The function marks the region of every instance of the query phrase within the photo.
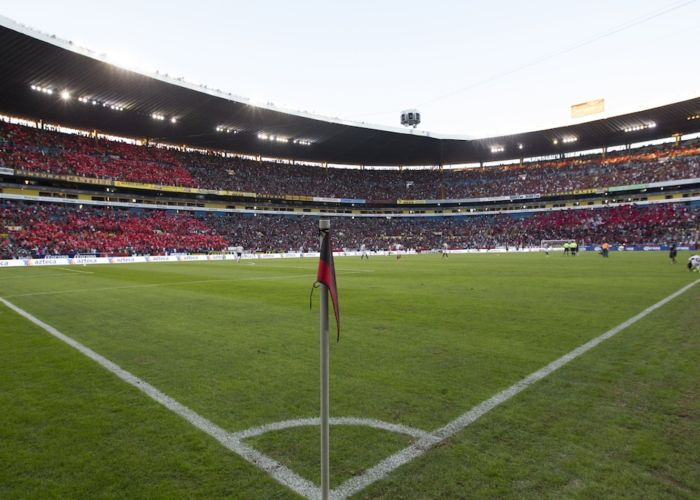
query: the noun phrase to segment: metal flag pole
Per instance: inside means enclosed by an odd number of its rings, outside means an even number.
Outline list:
[[[320,291],[320,397],[321,467],[321,500],[328,500],[330,488],[329,453],[329,375],[329,346],[328,323],[328,287],[321,283]],[[319,225],[321,246],[330,229],[330,219],[319,219]]]

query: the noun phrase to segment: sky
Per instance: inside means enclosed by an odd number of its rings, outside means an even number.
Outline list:
[[[570,105],[604,97],[608,116],[700,96],[700,65],[696,56],[700,41],[700,0],[530,0],[526,1],[372,0],[160,1],[0,0],[0,15],[125,62],[266,103],[286,108],[370,124],[399,126],[400,110],[417,107],[423,116],[419,128],[435,133],[482,137],[578,123],[570,118]]]

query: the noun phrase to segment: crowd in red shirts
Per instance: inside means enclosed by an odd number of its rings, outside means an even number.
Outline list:
[[[140,146],[90,137],[52,132],[0,122],[0,166],[17,169],[155,184],[237,191],[276,195],[293,195],[373,200],[422,199],[453,199],[531,194],[541,195],[614,186],[693,178],[700,178],[700,148],[698,142],[664,145],[598,155],[535,163],[462,169],[417,169],[387,170],[332,168],[282,162],[258,161],[242,158],[192,152],[184,152],[152,146]]]
[[[149,255],[186,252],[191,253],[213,252],[240,245],[248,251],[272,252],[305,251],[317,249],[317,218],[308,216],[258,215],[250,214],[147,210],[52,204],[33,204],[6,201],[0,208],[0,255],[4,258],[27,256],[90,254],[109,255]],[[677,203],[642,207],[631,205],[604,208],[435,218],[366,218],[337,217],[331,220],[336,248],[354,250],[364,244],[369,249],[386,250],[400,244],[405,248],[434,249],[446,244],[451,248],[493,248],[506,246],[512,248],[538,246],[542,240],[571,239],[582,245],[606,242],[610,244],[694,244],[700,241],[700,209]]]
[[[181,165],[171,150],[139,146],[115,141],[47,131],[0,122],[0,165],[15,169],[94,178],[107,179],[164,185],[174,185],[188,187],[194,187],[198,185],[188,170]]]
[[[0,232],[8,236],[0,239],[0,253],[6,257],[89,254],[112,256],[220,251],[227,246],[226,240],[212,231],[206,224],[191,214],[160,211],[144,211],[89,207],[82,208],[52,204],[23,204],[7,203],[0,210]]]

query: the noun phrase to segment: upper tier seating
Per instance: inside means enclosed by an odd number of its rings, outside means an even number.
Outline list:
[[[612,153],[604,157],[597,155],[536,163],[452,170],[386,170],[323,168],[315,166],[258,161],[136,145],[46,131],[0,122],[0,165],[12,168],[154,184],[249,192],[276,195],[295,195],[391,201],[399,199],[452,199],[529,194],[552,194],[569,191],[700,177],[700,148],[698,142],[676,145],[665,145]]]

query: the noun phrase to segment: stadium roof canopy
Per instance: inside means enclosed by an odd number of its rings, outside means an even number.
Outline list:
[[[440,135],[417,130],[372,126],[277,108],[271,105],[256,105],[245,99],[157,73],[149,74],[122,68],[110,63],[106,58],[64,40],[38,32],[0,16],[0,112],[111,134],[203,148],[225,150],[249,155],[341,164],[372,165],[431,165],[482,162],[548,155],[637,142],[700,131],[700,97],[638,112],[556,128],[490,138],[471,139]]]

